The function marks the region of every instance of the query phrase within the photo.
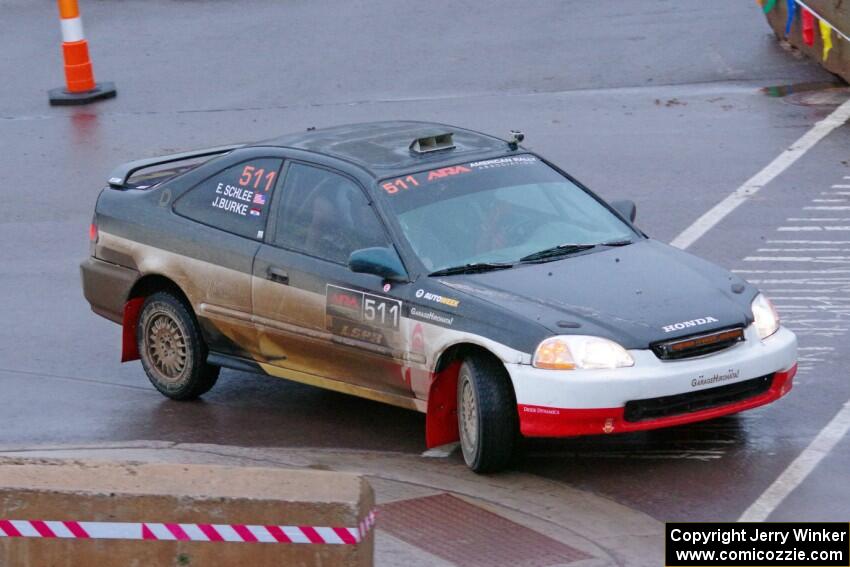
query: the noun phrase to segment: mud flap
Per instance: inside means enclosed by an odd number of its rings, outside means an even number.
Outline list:
[[[461,362],[455,361],[440,372],[436,373],[430,387],[426,418],[426,446],[430,448],[458,441],[459,435],[457,416],[457,381]]]
[[[140,312],[144,301],[143,297],[129,299],[125,305],[124,309],[122,327],[122,348],[121,363],[140,359],[136,337],[136,329],[138,322]]]

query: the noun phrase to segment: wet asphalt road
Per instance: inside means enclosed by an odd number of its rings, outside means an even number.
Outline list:
[[[589,2],[428,2],[211,2],[148,0],[83,2],[83,13],[98,78],[117,82],[119,98],[80,109],[49,108],[45,91],[62,83],[57,14],[49,1],[4,0],[0,36],[0,93],[0,281],[0,445],[73,444],[144,439],[249,446],[299,446],[363,448],[412,453],[424,451],[422,415],[288,382],[228,371],[204,401],[182,404],[164,400],[148,385],[139,363],[118,364],[120,328],[92,314],[81,295],[77,266],[87,253],[87,232],[94,200],[114,164],[182,149],[266,138],[289,131],[348,122],[400,118],[446,121],[500,135],[515,127],[527,133],[527,146],[552,158],[607,199],[631,198],[637,201],[639,226],[666,242],[760,169],[835,107],[804,93],[770,98],[761,87],[836,81],[831,75],[781,49],[752,2],[654,1],[641,3]],[[850,174],[850,126],[836,131],[698,242],[691,250],[762,283],[800,337],[804,362],[794,392],[777,404],[739,416],[672,430],[600,439],[528,442],[520,469],[608,496],[662,520],[734,520],[800,452],[850,396],[847,299],[850,295],[850,230],[828,233],[836,251],[810,252],[813,232],[793,227],[828,225],[843,214],[815,208]],[[850,510],[850,439],[844,439],[770,519],[847,520]]]

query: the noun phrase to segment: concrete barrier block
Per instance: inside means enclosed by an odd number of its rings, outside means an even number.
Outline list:
[[[840,37],[833,30],[832,35],[833,47],[825,61],[822,59],[823,47],[821,36],[816,23],[814,33],[814,44],[810,46],[805,44],[802,35],[802,8],[798,5],[796,15],[790,32],[786,37],[785,32],[788,12],[787,4],[784,0],[780,0],[767,15],[767,21],[779,39],[784,38],[803,53],[820,63],[824,68],[850,82],[850,42]],[[845,0],[825,0],[820,2],[811,2],[811,7],[817,10],[820,15],[834,27],[850,36],[850,4]]]
[[[135,566],[255,566],[372,565],[374,541],[371,521],[375,495],[366,481],[357,475],[336,472],[189,465],[0,460],[0,567]]]

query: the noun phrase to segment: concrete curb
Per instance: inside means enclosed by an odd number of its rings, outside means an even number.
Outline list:
[[[833,31],[832,36],[833,47],[825,62],[822,57],[823,45],[820,34],[816,23],[814,31],[814,45],[810,46],[803,41],[801,8],[798,4],[797,12],[790,33],[786,38],[785,32],[788,10],[786,2],[779,1],[771,11],[766,15],[768,23],[779,39],[785,39],[804,54],[818,62],[827,70],[838,75],[850,84],[850,43],[841,38]],[[822,15],[830,24],[850,36],[850,6],[843,0],[828,0],[824,2],[815,2],[810,5]]]
[[[22,567],[88,565],[109,566],[146,565],[373,565],[374,535],[370,525],[374,506],[374,493],[361,476],[347,473],[206,465],[115,463],[18,459],[3,459],[0,464],[0,566]]]

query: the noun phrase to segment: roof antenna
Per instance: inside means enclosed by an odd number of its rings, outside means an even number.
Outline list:
[[[525,136],[523,132],[518,130],[511,130],[510,132],[511,136],[508,141],[509,148],[514,151],[518,149],[518,145],[524,140]]]

